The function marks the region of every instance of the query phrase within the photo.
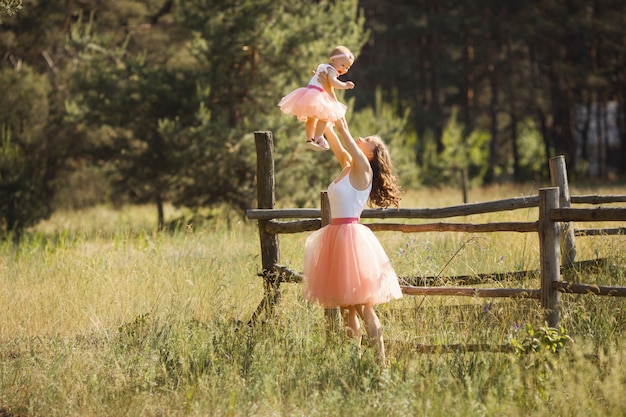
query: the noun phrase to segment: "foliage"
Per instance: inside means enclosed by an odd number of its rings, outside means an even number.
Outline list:
[[[524,333],[520,336],[516,337],[512,336],[509,340],[509,343],[517,355],[540,352],[545,351],[553,353],[557,353],[568,344],[573,342],[572,338],[567,334],[565,328],[561,326],[557,329],[552,327],[544,326],[534,329],[531,323],[524,324]]]
[[[443,133],[444,151],[438,154],[433,142],[428,142],[424,148],[422,157],[423,177],[423,184],[428,186],[445,185],[454,185],[459,183],[461,174],[459,170],[467,170],[469,177],[478,179],[479,184],[487,168],[489,135],[484,131],[476,129],[467,137],[463,138],[463,126],[458,122],[457,117],[453,116],[448,121]]]
[[[421,159],[423,184],[429,186],[454,185],[460,181],[460,170],[465,169],[474,184],[479,186],[484,184],[483,180],[489,165],[489,148],[490,136],[487,131],[480,129],[474,129],[468,136],[464,136],[464,126],[458,121],[458,112],[454,110],[443,131],[443,138],[444,150],[438,154],[434,142],[426,141]],[[541,144],[540,135],[531,120],[524,123],[520,123],[518,163],[519,172],[512,173],[513,160],[496,169],[497,177],[501,180],[512,179],[531,181],[548,177],[545,165],[546,158],[545,150]],[[512,167],[505,170],[505,166]]]
[[[358,136],[365,136],[373,134],[377,134],[382,137],[391,155],[396,173],[404,188],[414,188],[421,183],[418,168],[415,163],[414,149],[416,140],[414,132],[409,126],[409,108],[402,115],[396,112],[392,103],[388,103],[383,100],[383,92],[378,88],[374,97],[373,105],[353,112],[350,121],[351,131]]]
[[[520,168],[519,177],[527,181],[539,178],[548,178],[549,176],[545,162],[548,158],[542,145],[540,138],[540,133],[532,122],[528,120],[520,126],[519,145],[519,160]]]
[[[167,57],[159,57],[132,46],[130,35],[119,45],[96,31],[92,14],[88,22],[79,21],[73,26],[70,44],[80,59],[80,65],[74,70],[72,80],[78,93],[74,97],[74,108],[81,109],[75,116],[78,121],[98,128],[109,127],[109,140],[91,143],[91,157],[109,163],[115,199],[129,200],[136,203],[151,202],[157,203],[161,214],[162,202],[171,198],[171,190],[167,187],[169,179],[184,162],[175,158],[178,144],[171,142],[159,132],[159,121],[169,116],[183,122],[190,120],[195,104],[195,76],[189,69],[170,63]],[[161,216],[158,223],[164,224]]]
[[[55,138],[48,135],[47,127],[49,107],[48,96],[50,87],[47,78],[36,74],[28,67],[22,66],[21,70],[9,69],[0,70],[0,88],[3,92],[0,98],[0,236],[12,233],[17,239],[24,229],[49,216],[52,210],[50,198],[52,193],[59,148],[54,145]]]
[[[166,119],[159,122],[159,133],[177,145],[171,154],[179,162],[175,172],[167,178],[171,195],[171,201],[178,206],[182,206],[196,210],[226,202],[242,210],[251,206],[253,193],[254,166],[251,157],[254,151],[251,135],[240,137],[234,137],[235,132],[230,130],[214,131],[217,126],[212,122],[211,113],[202,104],[196,114],[197,124],[185,127],[179,122]]]
[[[22,0],[0,0],[0,25],[2,22],[2,16],[11,16],[18,12],[22,7]]]
[[[363,69],[354,75],[356,84],[364,87],[350,92],[350,96],[356,98],[356,108],[370,104],[376,87],[382,87],[385,102],[397,102],[399,110],[411,108],[409,119],[419,138],[418,154],[434,149],[433,157],[447,162],[444,129],[458,110],[464,138],[476,130],[489,133],[490,158],[487,167],[497,174],[493,179],[513,177],[518,181],[529,176],[520,163],[522,149],[518,130],[531,120],[540,132],[533,139],[547,157],[563,154],[573,168],[590,161],[589,147],[597,147],[599,140],[607,140],[607,132],[581,131],[582,120],[576,118],[576,106],[618,101],[621,115],[614,119],[620,130],[613,139],[620,144],[604,154],[619,152],[619,159],[623,159],[626,140],[623,114],[626,110],[623,58],[626,32],[623,23],[626,3],[604,0],[590,4],[578,1],[484,2],[479,1],[423,2],[402,2],[391,5],[373,0],[361,0],[367,27],[371,32],[370,41],[365,45],[358,63]],[[603,168],[623,173],[625,165],[619,163]],[[579,137],[588,135],[586,143]],[[603,175],[588,171],[586,175]],[[431,161],[424,159],[426,168]]]

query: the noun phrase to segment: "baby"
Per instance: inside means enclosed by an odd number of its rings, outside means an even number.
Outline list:
[[[316,151],[327,151],[329,147],[323,133],[328,123],[333,123],[345,116],[347,106],[342,103],[338,102],[334,93],[334,89],[354,89],[353,81],[342,82],[337,77],[346,73],[354,62],[354,56],[346,46],[338,46],[331,51],[328,64],[320,64],[306,87],[300,87],[283,97],[278,105],[284,113],[294,115],[300,120],[305,122],[306,146]],[[327,73],[331,88],[330,93],[324,90],[318,79],[320,72]]]

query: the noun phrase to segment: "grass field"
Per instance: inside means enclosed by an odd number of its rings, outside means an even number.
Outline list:
[[[156,213],[154,207],[132,207],[116,210],[101,207],[79,212],[61,212],[32,230],[19,246],[0,243],[0,416],[466,416],[626,416],[626,298],[562,295],[562,329],[546,329],[536,300],[483,299],[456,297],[407,297],[379,307],[388,348],[388,367],[378,366],[373,350],[366,346],[360,359],[355,346],[339,334],[327,334],[322,308],[302,300],[299,284],[284,284],[275,318],[253,327],[245,325],[263,297],[257,225],[222,208],[206,223],[170,233],[154,233]],[[400,276],[445,276],[538,269],[539,263],[538,240],[535,234],[496,233],[490,234],[439,233],[409,234],[385,232],[378,235]],[[576,273],[572,278],[580,282],[626,286],[626,236],[577,237],[578,259],[606,258],[603,268]],[[461,203],[459,190],[408,191],[402,207],[440,207]],[[282,264],[301,271],[304,234],[280,235]],[[470,192],[471,202],[538,194],[533,186],[519,187],[504,186]],[[536,220],[536,209],[454,219],[475,222]],[[539,288],[537,275],[485,284],[492,286]],[[579,189],[571,187],[572,194],[624,194],[624,187]],[[450,351],[423,353],[417,346],[458,346]],[[180,214],[168,207],[168,218]],[[471,346],[483,346],[475,352],[465,351]],[[576,227],[611,226],[599,224]]]

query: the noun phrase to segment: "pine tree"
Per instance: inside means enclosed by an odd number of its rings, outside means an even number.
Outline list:
[[[3,93],[0,97],[0,236],[13,235],[17,240],[26,228],[49,216],[52,212],[51,199],[53,192],[53,183],[56,173],[56,164],[59,157],[56,153],[57,148],[53,145],[54,138],[49,136],[46,131],[49,109],[48,97],[49,83],[45,76],[37,75],[26,65],[19,70],[9,69],[0,70],[0,89]]]

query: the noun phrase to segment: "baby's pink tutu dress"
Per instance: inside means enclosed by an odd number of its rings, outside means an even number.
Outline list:
[[[337,75],[336,70],[331,64],[320,64],[306,87],[301,87],[291,92],[282,98],[278,105],[284,113],[296,116],[299,120],[304,121],[311,117],[332,123],[344,117],[347,109],[347,106],[339,102],[326,92],[318,80],[319,73],[326,70],[330,76],[332,74]]]
[[[303,293],[305,298],[318,303],[327,308],[351,306],[361,304],[380,304],[403,296],[398,282],[398,278],[382,246],[372,231],[367,227],[359,223],[359,217],[367,201],[371,189],[371,185],[365,190],[356,190],[351,186],[348,174],[338,180],[333,181],[328,188],[328,195],[331,208],[332,223],[310,234],[305,243],[303,282]]]

